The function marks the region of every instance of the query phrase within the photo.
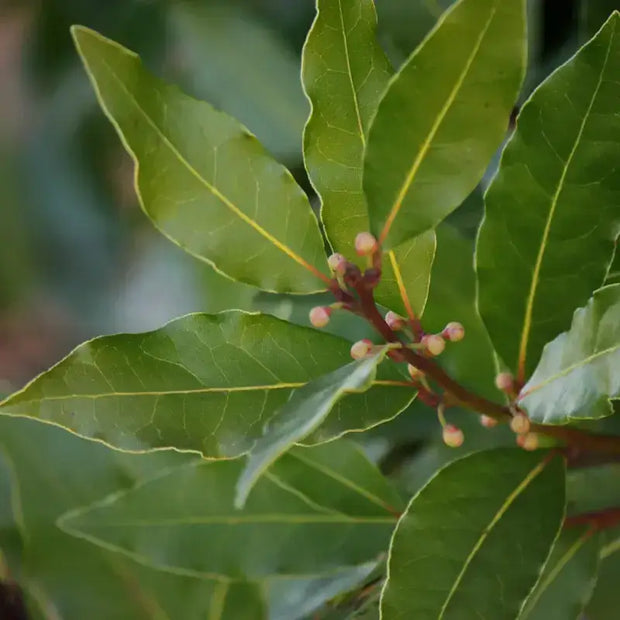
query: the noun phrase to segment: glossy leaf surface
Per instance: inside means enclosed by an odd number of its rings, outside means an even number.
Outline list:
[[[554,73],[535,91],[520,113],[516,131],[504,151],[499,171],[486,195],[486,212],[477,243],[477,268],[479,283],[479,307],[498,354],[512,371],[526,380],[535,367],[544,345],[568,327],[573,310],[584,304],[595,289],[602,285],[613,255],[614,241],[620,222],[620,179],[615,168],[620,155],[620,83],[616,80],[620,69],[620,15],[615,13],[593,40]]]
[[[256,579],[271,576],[310,576],[372,561],[386,548],[396,518],[370,497],[363,487],[351,486],[348,473],[325,464],[321,470],[309,465],[306,474],[317,490],[323,482],[338,481],[344,491],[356,490],[361,502],[365,497],[365,509],[331,504],[323,497],[320,505],[281,479],[277,468],[287,470],[286,454],[256,485],[243,510],[236,510],[233,505],[235,483],[243,468],[241,461],[216,461],[183,467],[135,488],[66,515],[60,525],[68,531],[105,547],[126,553],[139,561],[165,569],[203,576],[225,576]],[[330,448],[347,450],[336,441]],[[299,467],[301,461],[294,460],[294,466]],[[357,452],[357,461],[364,457]]]
[[[577,619],[590,598],[596,582],[599,561],[600,537],[590,529],[574,528],[563,531],[556,544],[536,587],[530,595],[520,615],[518,620],[556,620]]]
[[[316,221],[306,197],[286,169],[272,159],[254,137],[234,119],[162,82],[146,71],[136,54],[84,27],[74,27],[73,34],[79,51],[104,110],[136,163],[136,189],[143,208],[159,230],[189,252],[210,263],[230,277],[267,290],[306,293],[325,288],[316,275],[326,269],[323,244]]]
[[[386,620],[412,618],[419,620],[483,617],[504,620],[514,619],[518,614],[522,602],[534,585],[561,526],[564,514],[564,467],[561,459],[542,452],[526,453],[515,450],[494,450],[475,453],[449,465],[438,473],[412,500],[399,522],[392,539],[388,564],[388,578],[382,594],[382,617]],[[502,596],[497,595],[497,587],[501,587]]]
[[[367,198],[372,232],[391,248],[435,226],[464,200],[481,178],[494,152],[501,143],[508,125],[508,120],[523,78],[525,63],[525,3],[521,0],[462,0],[448,10],[390,83],[370,128],[364,166],[363,186]]]
[[[356,234],[369,229],[367,207],[362,187],[363,157],[369,124],[392,73],[391,67],[376,39],[376,17],[373,0],[318,0],[318,11],[304,47],[302,71],[302,80],[313,109],[304,132],[304,155],[309,177],[321,199],[321,218],[333,249],[355,260],[354,241]],[[384,257],[382,281],[376,291],[376,299],[385,306],[404,315],[408,312],[402,296],[417,315],[422,313],[426,299],[435,246],[434,233],[428,232],[418,238],[406,242]]]
[[[611,398],[620,397],[620,297],[620,283],[599,289],[585,307],[575,312],[570,330],[560,335],[545,347],[539,365],[521,392],[518,399],[519,404],[526,409],[532,419],[549,424],[563,424],[574,418],[601,418],[612,414]]]
[[[352,392],[363,394],[370,388],[376,376],[377,366],[384,358],[387,350],[384,348],[368,357],[353,362],[311,381],[293,393],[290,400],[271,418],[263,435],[256,440],[249,453],[245,467],[237,483],[235,503],[237,507],[243,506],[251,490],[261,475],[284,453],[319,427],[330,414],[337,401]]]
[[[349,362],[349,342],[322,332],[293,325],[270,316],[233,311],[215,315],[194,314],[176,320],[159,330],[143,334],[100,337],[84,344],[57,365],[0,405],[0,413],[28,416],[63,426],[82,436],[104,442],[120,449],[138,451],[167,447],[200,452],[207,457],[234,457],[246,452],[261,434],[264,425],[288,399],[292,390]],[[394,417],[416,394],[409,388],[389,385],[389,381],[403,379],[395,368],[385,365],[378,377],[388,383],[376,384],[367,394],[353,394],[336,403],[331,421],[317,430],[316,440],[332,439],[348,430],[362,429]]]

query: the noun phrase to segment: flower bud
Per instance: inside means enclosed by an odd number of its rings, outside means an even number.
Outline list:
[[[495,378],[495,384],[498,390],[503,392],[510,393],[514,391],[514,379],[512,374],[507,372],[503,372],[498,374]]]
[[[425,373],[416,367],[408,363],[407,368],[408,372],[410,376],[413,380],[419,380],[426,375],[425,374]]]
[[[442,336],[448,340],[452,342],[457,342],[463,339],[465,335],[465,330],[462,324],[458,322],[449,322],[445,327],[442,332]]]
[[[327,325],[329,321],[332,310],[331,308],[323,306],[319,306],[312,308],[309,314],[309,318],[311,323],[314,327],[321,328]]]
[[[355,241],[355,249],[358,255],[363,256],[371,255],[378,250],[378,244],[376,238],[372,234],[368,232],[361,232],[356,236]]]
[[[390,328],[395,331],[401,330],[405,325],[405,319],[399,315],[392,311],[388,311],[385,316],[385,321]]]
[[[442,435],[444,443],[448,446],[454,448],[459,447],[463,444],[464,440],[464,435],[462,431],[458,427],[448,424],[443,427],[443,431]]]
[[[445,341],[442,336],[435,334],[425,335],[422,339],[422,343],[428,353],[432,356],[438,356],[444,351],[445,347]]]
[[[530,420],[525,414],[521,413],[517,413],[511,418],[510,423],[510,427],[512,431],[520,435],[524,435],[528,433],[530,429]]]
[[[486,428],[492,428],[496,426],[497,426],[498,422],[496,419],[489,416],[483,415],[480,416],[480,424]]]
[[[366,357],[371,351],[373,347],[373,343],[368,339],[364,339],[354,343],[351,347],[350,352],[352,358],[357,360]]]
[[[523,435],[517,435],[516,440],[517,445],[524,449],[528,451],[532,451],[537,449],[539,445],[538,435],[535,433],[528,433]]]
[[[346,269],[347,264],[347,260],[341,253],[335,253],[330,255],[328,259],[328,265],[332,272],[338,275],[343,275]]]

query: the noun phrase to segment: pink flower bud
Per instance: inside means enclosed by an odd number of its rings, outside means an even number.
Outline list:
[[[355,241],[355,249],[358,255],[362,256],[366,256],[372,254],[378,250],[378,244],[376,238],[372,234],[368,232],[361,232],[356,236]]]
[[[444,443],[448,446],[454,448],[459,447],[463,444],[464,440],[464,436],[462,431],[458,427],[448,424],[444,426],[442,435]]]
[[[385,316],[385,321],[390,328],[395,331],[401,330],[405,325],[405,319],[399,315],[392,311],[388,311]]]
[[[486,428],[492,428],[496,426],[497,426],[498,422],[497,420],[489,416],[483,415],[480,416],[480,424]]]
[[[343,255],[338,253],[331,254],[328,259],[328,264],[331,271],[338,275],[343,275],[346,269],[347,264],[347,260]]]
[[[426,351],[432,356],[438,356],[444,351],[445,347],[445,341],[442,336],[435,334],[431,334],[429,335],[425,335],[422,339],[422,343],[425,347]]]
[[[373,347],[373,343],[368,339],[364,339],[354,343],[351,347],[350,352],[352,358],[357,360],[365,357],[371,352]]]
[[[407,368],[408,372],[410,376],[413,380],[418,380],[424,377],[425,373],[416,367],[408,363]]]
[[[520,435],[524,435],[528,433],[530,429],[531,424],[529,418],[525,414],[521,413],[516,413],[512,418],[510,422],[510,427],[512,431]]]
[[[462,324],[458,322],[449,322],[446,326],[442,332],[443,337],[452,342],[457,342],[463,339],[465,335],[465,330]]]
[[[312,325],[318,328],[322,328],[328,324],[332,310],[331,308],[323,306],[318,306],[313,308],[312,308],[309,314],[309,318]]]
[[[514,379],[512,374],[507,372],[503,372],[498,374],[495,378],[495,384],[498,390],[503,392],[510,393],[514,391]]]
[[[539,446],[538,434],[534,433],[528,433],[523,435],[517,435],[516,440],[517,445],[524,449],[528,451],[532,451],[537,449]]]

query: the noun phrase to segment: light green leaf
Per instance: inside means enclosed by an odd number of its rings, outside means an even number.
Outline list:
[[[594,39],[555,72],[535,91],[520,113],[517,129],[503,153],[499,171],[486,196],[486,214],[480,230],[477,247],[477,264],[480,310],[498,354],[523,382],[531,374],[546,343],[568,327],[574,308],[584,304],[595,289],[602,285],[611,261],[620,222],[620,191],[616,163],[620,157],[620,84],[616,79],[620,69],[620,36],[617,32],[620,15],[616,12]]]
[[[475,617],[511,620],[517,616],[522,603],[535,583],[561,526],[564,515],[564,465],[562,460],[543,452],[527,453],[516,450],[500,449],[475,453],[445,467],[414,497],[399,522],[393,536],[388,563],[388,579],[383,590],[381,603],[383,619],[448,620]]]
[[[238,508],[243,506],[251,490],[261,475],[284,453],[319,427],[329,415],[337,401],[352,392],[363,393],[370,389],[375,378],[378,364],[384,359],[387,349],[384,348],[362,360],[358,360],[311,381],[293,393],[290,400],[271,418],[263,435],[257,439],[248,456],[246,465],[237,483],[235,504]]]
[[[536,587],[528,598],[518,620],[576,620],[591,596],[596,582],[599,560],[600,536],[591,529],[574,528],[568,530],[564,530],[557,541]]]
[[[327,236],[335,250],[356,261],[354,240],[357,233],[368,230],[369,224],[366,202],[362,188],[363,158],[368,128],[380,98],[388,83],[392,70],[376,39],[376,18],[373,0],[318,0],[316,17],[305,44],[303,53],[302,78],[306,93],[312,105],[312,111],[304,132],[304,155],[309,177],[321,199],[321,216]],[[406,242],[384,257],[382,281],[376,291],[376,299],[383,305],[406,316],[409,306],[414,313],[420,315],[424,309],[435,248],[435,235],[431,231],[416,239]]]
[[[161,329],[143,334],[109,336],[97,338],[82,345],[61,362],[0,404],[0,413],[32,417],[64,427],[82,436],[100,441],[122,450],[139,451],[168,447],[199,452],[208,457],[233,457],[245,453],[260,435],[265,424],[288,399],[294,389],[349,362],[349,342],[319,331],[290,324],[270,316],[232,311],[215,315],[195,314],[173,321]],[[390,384],[403,379],[395,367],[387,366],[380,370],[378,383],[368,393],[348,396],[336,404],[333,414],[309,441],[325,441],[348,431],[361,430],[392,418],[410,402],[415,393],[409,388]]]
[[[448,10],[390,83],[370,128],[364,166],[363,186],[367,198],[372,232],[390,249],[435,226],[464,200],[481,178],[494,152],[500,144],[507,129],[510,113],[518,94],[525,70],[525,0],[461,0]]]
[[[185,466],[119,494],[65,515],[59,524],[64,530],[107,548],[124,553],[143,563],[179,573],[205,577],[228,577],[254,579],[279,576],[311,576],[373,561],[384,551],[396,518],[364,493],[363,487],[357,491],[359,498],[366,498],[366,510],[317,503],[281,479],[278,474],[292,457],[285,455],[256,485],[243,510],[234,509],[235,483],[244,467],[241,461],[215,461]],[[332,482],[339,479],[344,491],[352,491],[347,474],[325,465],[323,471],[308,465],[306,475],[312,478],[318,492],[323,481]],[[301,461],[293,460],[295,467],[299,467]]]
[[[532,420],[547,424],[564,424],[572,419],[599,418],[612,414],[611,398],[620,397],[620,304],[620,283],[599,289],[584,308],[579,309],[575,312],[570,330],[561,334],[544,348],[538,367],[520,393],[518,399],[519,405],[526,409]]]
[[[148,73],[134,53],[86,28],[73,27],[73,36],[102,106],[136,163],[136,189],[143,209],[160,231],[187,251],[208,262],[230,277],[266,290],[306,293],[325,288],[319,278],[327,279],[323,245],[318,226],[305,195],[287,170],[272,159],[254,137],[236,121],[205,103],[187,96]]]

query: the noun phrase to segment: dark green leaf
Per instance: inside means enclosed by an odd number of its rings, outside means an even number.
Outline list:
[[[613,253],[614,241],[620,222],[620,183],[615,164],[620,157],[620,84],[616,78],[620,70],[620,36],[617,32],[620,15],[615,13],[595,38],[547,79],[533,94],[520,113],[517,130],[504,152],[499,172],[486,196],[486,212],[477,243],[477,266],[479,285],[479,307],[496,349],[503,361],[524,380],[531,374],[546,343],[568,327],[574,308],[584,304],[595,289],[603,284]]]
[[[369,124],[392,72],[388,62],[375,37],[376,18],[373,0],[318,0],[318,12],[304,48],[302,77],[307,95],[312,104],[312,111],[304,133],[304,154],[309,176],[321,199],[321,217],[333,248],[349,257],[354,258],[354,241],[356,234],[369,228],[366,202],[362,188],[363,156]],[[376,299],[382,304],[404,315],[408,305],[418,315],[422,313],[426,299],[436,240],[431,231],[420,237],[405,243],[384,257],[382,281],[376,291]]]
[[[585,611],[585,619],[590,620],[617,620],[620,601],[620,591],[618,587],[618,576],[620,569],[620,532],[617,527],[607,533],[607,541],[601,549],[601,560],[598,578],[592,597]]]
[[[382,618],[389,620],[400,618],[421,620],[483,617],[495,620],[512,620],[517,616],[522,603],[535,583],[561,526],[564,515],[564,466],[562,460],[543,452],[529,453],[506,449],[475,453],[449,465],[438,473],[412,500],[394,532],[388,564],[388,578],[382,596]]]
[[[197,620],[205,618],[216,583],[177,575],[166,574],[136,564],[117,554],[113,554],[65,534],[56,527],[55,520],[67,510],[117,490],[129,487],[138,480],[165,468],[181,464],[196,458],[173,453],[150,455],[123,455],[75,437],[64,431],[29,420],[0,418],[0,464],[10,467],[15,520],[27,543],[23,549],[20,582],[47,618],[107,620],[114,618],[149,620],[156,618],[179,618]]]
[[[231,457],[241,455],[249,449],[275,411],[286,403],[292,390],[349,362],[349,342],[322,332],[293,325],[270,316],[232,311],[215,315],[195,314],[176,320],[159,330],[143,334],[110,336],[97,338],[82,345],[60,363],[0,404],[0,413],[32,417],[63,426],[84,437],[95,439],[124,450],[139,451],[165,447],[197,451],[208,457]],[[403,378],[393,366],[387,366],[379,373],[379,383],[364,395],[353,394],[337,403],[333,415],[309,441],[329,440],[347,431],[360,430],[394,417],[412,399],[414,392],[409,388],[389,384]]]
[[[363,393],[370,389],[375,379],[378,365],[384,359],[387,349],[384,348],[364,359],[355,361],[309,382],[294,392],[291,398],[270,420],[263,435],[257,439],[250,451],[246,465],[236,485],[236,496],[235,503],[237,507],[243,506],[251,490],[261,475],[284,453],[319,427],[330,414],[337,401],[351,393]]]
[[[310,576],[372,561],[385,550],[396,518],[359,488],[357,495],[366,499],[366,509],[316,502],[282,480],[276,470],[266,473],[257,483],[243,510],[236,510],[233,505],[235,483],[244,467],[241,461],[215,461],[185,466],[119,494],[65,515],[60,524],[64,530],[107,548],[122,552],[147,565],[203,577],[223,576],[253,579],[280,576]],[[347,474],[327,465],[321,470],[309,464],[306,475],[314,479],[314,486],[339,479],[344,490],[352,490]],[[276,468],[287,468],[283,459],[276,464]]]
[[[620,397],[620,375],[618,371],[620,364],[620,283],[599,289],[585,307],[576,311],[569,331],[562,334],[546,346],[538,366],[518,397],[519,404],[526,409],[533,420],[548,424],[563,424],[572,419],[604,417],[612,413],[611,398]]]
[[[525,2],[521,0],[461,0],[445,13],[436,26],[391,82],[382,100],[370,129],[364,167],[364,190],[367,198],[372,231],[389,249],[435,226],[464,200],[481,178],[494,152],[500,144],[508,126],[508,120],[522,81],[525,68]]]
[[[574,528],[564,531],[556,542],[553,551],[535,588],[528,598],[518,620],[576,620],[591,596],[596,582],[599,561],[600,537],[591,529]]]
[[[210,263],[230,277],[268,290],[307,293],[323,288],[319,277],[326,269],[322,238],[307,199],[288,172],[271,158],[253,136],[235,120],[213,109],[209,104],[192,99],[148,73],[134,53],[86,28],[74,26],[73,35],[102,106],[136,163],[136,187],[143,209],[163,233],[189,252]]]

